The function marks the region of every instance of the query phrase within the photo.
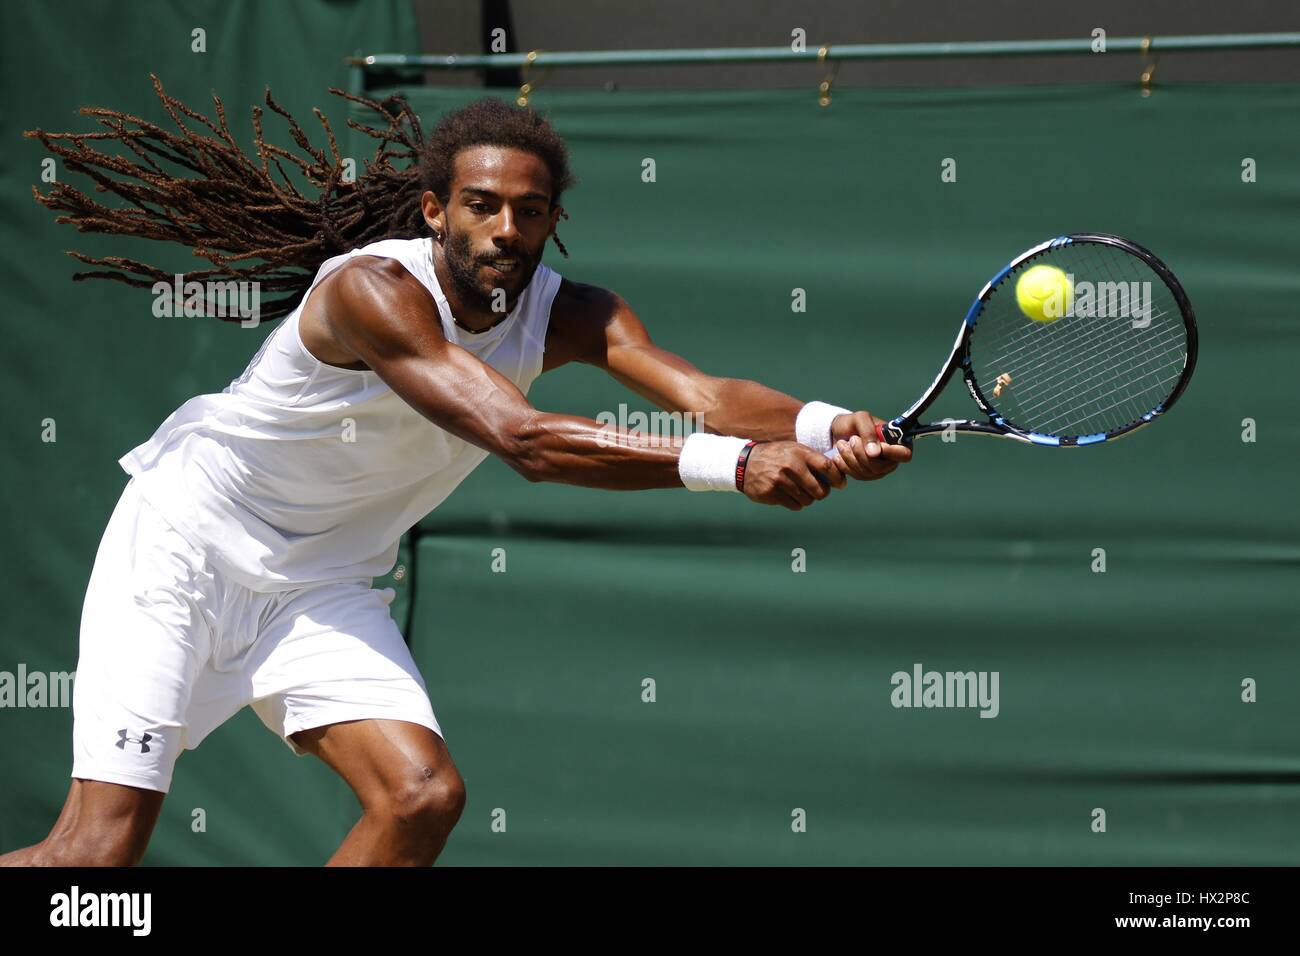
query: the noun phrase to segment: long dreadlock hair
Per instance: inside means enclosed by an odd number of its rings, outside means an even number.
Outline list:
[[[420,206],[421,193],[431,188],[445,204],[452,159],[458,149],[484,142],[512,145],[498,133],[503,118],[523,143],[536,149],[552,170],[554,205],[573,182],[563,142],[539,115],[487,98],[443,118],[427,143],[418,117],[400,95],[376,101],[331,87],[329,92],[365,107],[377,115],[377,126],[347,119],[348,127],[379,141],[374,155],[352,179],[328,120],[318,107],[312,110],[324,129],[329,151],[313,147],[299,122],[266,91],[265,106],[285,119],[298,152],[265,141],[261,106],[251,109],[256,161],[242,151],[230,131],[221,99],[213,94],[215,121],[167,94],[157,76],[150,75],[157,95],[177,128],[175,133],[134,115],[102,108],[82,108],[79,113],[96,118],[104,130],[90,133],[50,133],[38,128],[25,132],[62,159],[65,168],[93,179],[96,192],[115,194],[128,206],[107,207],[76,188],[59,182],[44,195],[33,186],[34,198],[81,232],[131,236],[185,244],[215,267],[183,273],[183,282],[219,279],[257,281],[263,294],[284,296],[261,306],[261,318],[272,321],[293,311],[323,260],[382,238],[413,238],[428,231]],[[69,249],[68,255],[99,269],[74,273],[73,280],[106,279],[141,288],[173,280],[174,274],[123,256],[93,257]],[[296,166],[315,195],[304,194],[286,172],[284,162]],[[119,143],[135,157],[105,153],[95,147],[100,140]],[[178,177],[163,164],[194,174]],[[556,234],[555,243],[566,257],[567,251]]]

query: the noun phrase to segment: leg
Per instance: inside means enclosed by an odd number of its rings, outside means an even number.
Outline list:
[[[326,865],[430,866],[440,853],[465,804],[465,786],[441,737],[429,728],[402,720],[366,719],[332,724],[291,734],[293,741],[306,752],[314,754],[343,777],[361,802],[362,816]]]
[[[430,865],[437,858],[465,806],[465,787],[446,747],[423,680],[382,593],[371,588],[371,578],[302,588],[289,594],[263,626],[264,657],[250,664],[255,713],[297,754],[315,754],[346,781],[360,801],[363,815],[330,860],[331,865]]]
[[[125,488],[106,527],[95,559],[82,612],[77,675],[73,690],[72,781],[64,807],[49,834],[41,843],[0,856],[0,865],[133,865],[141,861],[169,786],[177,757],[186,744],[190,690],[210,655],[210,627],[204,613],[216,588],[203,556],[147,505],[133,479]]]
[[[157,791],[98,781],[74,778],[65,804],[49,835],[41,843],[0,856],[0,866],[132,866],[140,863],[160,812],[165,793]]]

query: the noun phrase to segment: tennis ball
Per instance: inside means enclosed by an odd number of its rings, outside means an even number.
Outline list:
[[[1057,267],[1041,264],[1027,269],[1018,279],[1016,285],[1016,298],[1020,308],[1027,317],[1038,322],[1051,322],[1067,314],[1072,306],[1073,294],[1072,284],[1067,274]]]

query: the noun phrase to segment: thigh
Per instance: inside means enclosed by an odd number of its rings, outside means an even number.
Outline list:
[[[191,692],[211,652],[210,607],[215,582],[203,556],[143,501],[133,481],[125,490],[107,526],[95,560],[82,611],[78,664],[73,691],[73,777],[167,792],[179,752],[186,746],[187,716]]]
[[[399,720],[366,719],[338,723],[295,732],[294,743],[305,752],[315,755],[338,773],[351,787],[364,809],[387,806],[396,795],[433,784],[452,790],[464,790],[463,782],[442,737],[428,727]]]
[[[308,752],[297,743],[299,731],[356,721],[405,722],[425,728],[441,745],[442,731],[432,709],[425,684],[380,591],[371,588],[368,579],[306,588],[287,597],[265,624],[251,672],[255,711],[269,729],[281,736],[296,754]]]

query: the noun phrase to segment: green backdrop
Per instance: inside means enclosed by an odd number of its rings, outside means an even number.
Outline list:
[[[739,496],[665,491],[618,493],[528,483],[492,459],[420,527],[414,572],[399,580],[403,612],[416,578],[410,639],[470,798],[442,859],[446,864],[1296,863],[1300,858],[1294,593],[1299,555],[1293,472],[1300,429],[1290,411],[1297,337],[1294,223],[1300,199],[1296,86],[1161,87],[1144,100],[1133,85],[959,90],[843,90],[822,110],[813,91],[536,94],[568,142],[581,183],[566,200],[568,261],[548,249],[553,269],[620,292],[661,343],[712,373],[755,379],[798,396],[894,414],[930,379],[975,291],[1017,251],[1065,231],[1126,234],[1159,253],[1182,279],[1201,321],[1201,362],[1188,392],[1168,419],[1127,442],[1066,452],[970,439],[918,443],[915,461],[886,482],[858,484],[799,514],[756,506]],[[249,103],[267,80],[296,113],[326,102],[323,87],[343,82],[336,52],[408,43],[409,14],[398,4],[296,6],[294,15],[236,3],[257,29],[229,28],[238,51],[196,62],[188,51],[189,19],[153,29],[150,49],[97,50],[107,25],[80,21],[60,43],[6,40],[4,150],[0,156],[11,362],[2,391],[11,435],[2,452],[7,526],[0,669],[73,670],[81,599],[99,536],[125,479],[114,461],[192,393],[219,390],[241,370],[267,330],[150,316],[148,292],[70,282],[62,248],[110,249],[55,225],[29,198],[42,150],[14,138],[23,127],[72,127],[71,107],[91,102],[148,111],[150,68],[186,99],[217,87],[232,105]],[[296,758],[247,711],[182,758],[146,863],[309,864],[325,860],[356,818],[355,799],[320,763]],[[71,712],[0,709],[0,848],[41,838],[67,792]],[[1000,713],[891,707],[891,674],[924,668],[1000,672]],[[647,403],[589,367],[568,367],[539,379],[529,396],[540,409],[591,415]],[[472,90],[409,90],[426,121],[469,99]],[[57,443],[39,441],[44,417],[58,420]],[[191,832],[193,808],[207,811],[207,832]],[[943,159],[956,159],[957,182],[941,182]],[[807,313],[791,312],[794,288],[806,290]],[[965,413],[956,391],[936,413]],[[1093,808],[1106,810],[1106,833],[1092,832]],[[1258,702],[1241,701],[1245,678],[1257,682]],[[1256,161],[1257,182],[1242,182],[1243,159]]]

